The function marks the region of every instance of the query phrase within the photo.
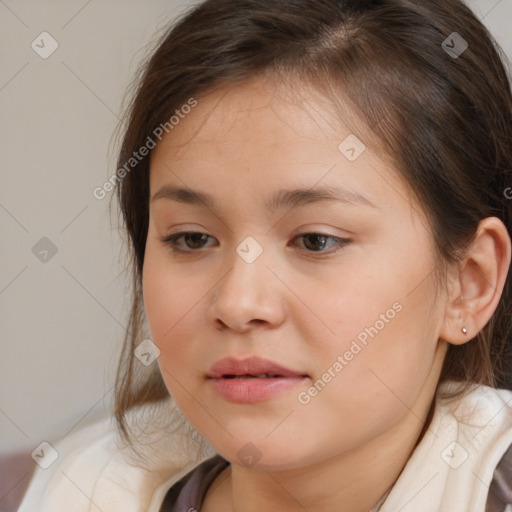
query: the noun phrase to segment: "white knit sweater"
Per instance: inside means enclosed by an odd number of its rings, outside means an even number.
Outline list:
[[[216,453],[186,421],[170,399],[159,407],[159,417],[167,418],[167,424],[155,418],[153,406],[145,406],[131,413],[128,420],[133,430],[143,436],[144,444],[136,446],[143,457],[136,457],[132,446],[121,443],[112,418],[101,421],[73,433],[52,446],[60,455],[47,469],[37,468],[18,512],[153,512],[158,512],[168,489],[183,476],[203,461]],[[495,468],[503,454],[512,443],[512,391],[477,386],[466,396],[452,403],[436,397],[436,406],[430,427],[413,453],[379,512],[484,512],[489,487]],[[453,389],[456,383],[446,382],[440,386],[440,390]]]

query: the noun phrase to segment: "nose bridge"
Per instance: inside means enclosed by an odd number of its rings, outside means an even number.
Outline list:
[[[217,291],[218,298],[223,294],[223,299],[229,302],[233,301],[238,304],[245,302],[249,305],[250,301],[254,300],[256,295],[262,294],[259,289],[261,284],[267,281],[267,274],[271,274],[266,265],[268,262],[267,254],[262,245],[253,237],[246,237],[243,241],[236,246],[231,258],[228,259],[231,266],[228,272],[219,284]]]
[[[282,315],[281,297],[274,283],[275,278],[267,266],[271,266],[269,259],[269,252],[264,249],[262,244],[253,237],[246,237],[235,249],[231,258],[228,258],[230,267],[216,286],[213,300],[212,309],[215,319],[220,320],[225,324],[234,329],[245,329],[248,324],[254,320],[276,323]]]

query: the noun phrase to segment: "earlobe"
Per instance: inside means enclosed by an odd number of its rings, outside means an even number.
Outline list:
[[[439,336],[443,340],[455,345],[460,345],[466,343],[476,336],[477,332],[473,324],[469,321],[470,315],[468,311],[468,304],[464,303],[465,299],[462,295],[457,295],[457,291],[461,291],[460,281],[458,280],[450,287],[452,291],[447,301],[446,308],[441,330]],[[455,293],[455,299],[453,297]]]
[[[489,217],[479,223],[476,236],[452,278],[449,287],[445,315],[440,334],[440,338],[454,345],[461,345],[472,339],[485,327],[497,308],[505,284],[511,261],[511,241],[505,226],[497,217]]]

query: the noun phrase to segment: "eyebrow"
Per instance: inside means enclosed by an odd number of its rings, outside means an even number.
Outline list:
[[[341,186],[330,186],[325,185],[312,188],[306,188],[284,189],[277,191],[264,205],[267,210],[274,212],[284,207],[295,208],[324,201],[332,201],[376,208],[375,204],[359,193]],[[206,193],[197,191],[187,188],[176,187],[171,185],[165,185],[155,193],[151,199],[151,203],[159,199],[167,199],[190,205],[204,205],[213,210],[215,209],[215,201],[213,197]]]

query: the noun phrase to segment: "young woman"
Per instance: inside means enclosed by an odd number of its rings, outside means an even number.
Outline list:
[[[502,512],[512,507],[511,310],[512,98],[510,84],[496,43],[470,10],[460,0],[281,0],[206,0],[168,30],[142,71],[127,117],[115,183],[133,263],[133,304],[130,327],[118,373],[115,422],[91,426],[59,446],[64,455],[51,469],[37,472],[20,511],[192,511],[425,512]]]

